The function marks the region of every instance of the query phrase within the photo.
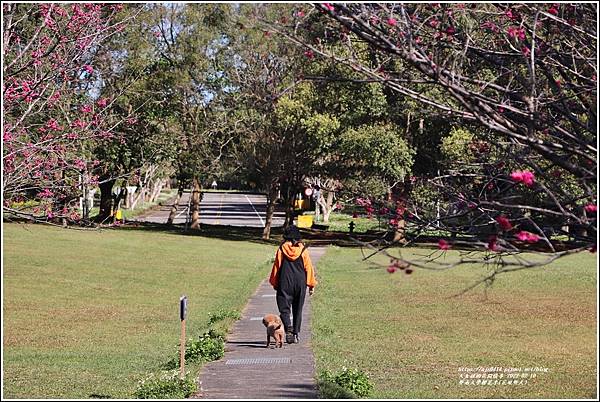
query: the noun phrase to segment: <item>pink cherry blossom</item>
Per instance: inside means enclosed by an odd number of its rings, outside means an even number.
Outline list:
[[[533,173],[527,170],[522,172],[523,183],[527,186],[530,187],[532,186],[535,180],[535,177]]]
[[[49,130],[58,131],[62,130],[62,126],[61,128],[58,123],[55,119],[51,119],[47,122],[46,127]]]
[[[520,28],[512,26],[507,29],[507,33],[509,37],[519,39],[517,40],[521,41],[525,40],[525,32],[523,28]]]
[[[522,171],[515,171],[511,173],[511,178],[515,181],[520,182],[523,180],[523,176]]]
[[[38,197],[43,198],[50,198],[54,196],[54,192],[47,188],[42,191],[38,193]]]
[[[53,103],[54,102],[58,101],[61,97],[61,93],[60,91],[56,91],[51,97],[50,95],[49,101]]]
[[[307,58],[312,59],[315,57],[313,52],[311,51],[313,50],[308,50],[304,52],[304,54]]]
[[[392,26],[396,26],[397,24],[397,20],[394,18],[390,18],[392,17],[388,18],[387,23]]]
[[[387,267],[387,272],[391,274],[395,272],[396,272],[397,268],[393,265],[391,265]]]
[[[511,173],[511,177],[514,181],[523,183],[525,185],[529,187],[531,187],[535,181],[535,177],[533,173],[527,170],[522,171],[518,170]]]
[[[498,251],[497,238],[497,236],[493,235],[491,236],[490,236],[488,240],[487,249],[491,251]]]
[[[512,229],[513,227],[509,219],[506,217],[502,215],[495,219],[498,223],[503,231],[508,231]]]
[[[76,159],[74,162],[74,166],[79,170],[83,170],[86,168],[86,164],[84,160],[80,159]]]
[[[520,232],[516,234],[517,239],[529,243],[534,243],[538,241],[539,241],[540,237],[537,235],[527,231],[520,231]]]
[[[480,27],[496,33],[499,32],[500,28],[493,22],[489,21],[486,21],[480,25]]]
[[[108,102],[108,99],[106,98],[102,98],[98,100],[97,103],[98,106],[103,108],[104,106],[105,108]]]
[[[88,113],[92,112],[92,107],[90,105],[86,104],[81,107],[81,112],[86,113]]]
[[[438,248],[441,250],[449,250],[451,246],[450,243],[443,239],[440,239],[438,242]]]
[[[505,12],[506,17],[507,17],[511,20],[517,20],[519,16],[517,12],[515,12],[509,8]]]
[[[585,205],[584,209],[585,209],[586,212],[591,213],[596,213],[597,211],[597,205],[595,204],[590,204],[592,203]]]
[[[333,5],[329,3],[322,3],[324,7],[328,9],[331,12],[333,12],[335,9]]]
[[[90,74],[93,73],[93,67],[89,65],[84,65],[83,67],[84,71],[85,71]]]
[[[79,119],[77,119],[73,121],[71,125],[72,127],[81,128],[85,128],[86,125],[87,124]]]

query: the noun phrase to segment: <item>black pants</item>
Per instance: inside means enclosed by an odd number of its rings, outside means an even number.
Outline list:
[[[306,292],[306,285],[303,286],[296,286],[291,289],[278,289],[276,295],[277,305],[280,313],[280,317],[285,328],[286,332],[292,332],[299,335],[302,321],[302,313]],[[293,316],[293,326],[290,319],[290,318],[290,310]]]

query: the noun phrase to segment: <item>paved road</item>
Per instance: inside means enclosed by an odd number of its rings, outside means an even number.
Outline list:
[[[278,314],[275,298],[275,293],[269,283],[265,280],[261,284],[244,309],[241,319],[235,323],[227,338],[224,357],[220,360],[208,363],[203,368],[200,375],[200,391],[192,398],[223,399],[313,399],[318,397],[315,380],[315,362],[312,348],[311,313],[311,296],[306,296],[299,344],[284,344],[283,348],[266,347],[266,332],[261,320],[266,313]],[[312,247],[308,249],[315,268],[320,258],[325,252],[325,247]],[[320,291],[317,284],[316,292]]]
[[[266,211],[266,196],[257,194],[205,192],[200,207],[200,223],[215,225],[247,226],[252,227],[264,227]],[[171,205],[164,205],[164,206],[148,215],[136,219],[136,220],[156,223],[166,223],[171,209]],[[191,194],[187,192],[183,194],[179,204],[174,224],[185,224],[188,213],[188,204]],[[274,217],[272,226],[282,226],[284,221],[284,212],[276,212]]]

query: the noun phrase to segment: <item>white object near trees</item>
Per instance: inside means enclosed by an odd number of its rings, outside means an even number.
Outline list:
[[[127,192],[126,198],[126,202],[125,207],[128,208],[132,208],[133,201],[133,197],[135,192],[137,188],[137,186],[126,186]]]

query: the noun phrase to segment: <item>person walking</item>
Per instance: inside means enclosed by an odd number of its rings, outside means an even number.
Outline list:
[[[302,320],[302,311],[307,287],[311,296],[314,292],[314,288],[317,283],[315,276],[314,269],[305,245],[301,241],[301,236],[299,230],[294,224],[285,229],[283,235],[284,241],[277,250],[269,281],[276,291],[276,299],[281,318],[286,334],[286,343],[298,343]],[[290,311],[293,316],[293,324],[290,318]]]
[[[315,203],[315,222],[318,222],[320,217],[320,199],[321,195],[320,186],[316,185],[314,189],[312,194],[312,198]]]

